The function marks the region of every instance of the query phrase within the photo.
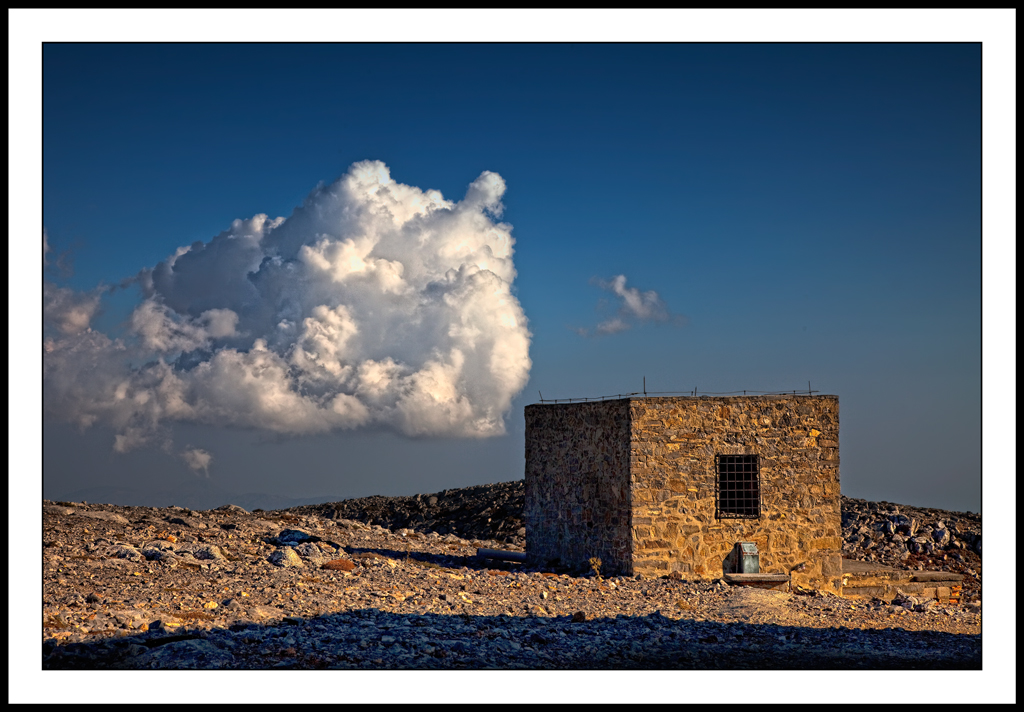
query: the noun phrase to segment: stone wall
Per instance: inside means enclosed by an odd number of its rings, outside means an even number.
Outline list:
[[[762,573],[792,573],[792,584],[840,592],[841,588],[841,536],[838,399],[834,396],[792,396],[632,398],[603,402],[531,405],[526,408],[526,492],[524,514],[527,553],[540,564],[557,560],[566,565],[585,566],[589,557],[601,557],[604,575],[642,573],[656,576],[676,572],[689,579],[721,578],[724,560],[738,540],[757,543]],[[759,455],[761,516],[753,519],[716,518],[716,454]]]
[[[757,544],[761,573],[792,573],[792,584],[839,592],[841,588],[841,524],[838,439],[839,435],[838,399],[834,396],[793,396],[630,398],[631,444],[630,465],[634,572],[659,575],[677,571],[686,578],[720,578],[723,573],[723,561],[737,541],[751,541]],[[761,515],[756,519],[716,518],[716,454],[759,455],[760,467]]]
[[[631,570],[631,537],[629,499],[630,433],[630,405],[628,399],[587,403],[530,405],[525,408],[526,434],[526,464],[524,518],[527,553],[531,560],[544,564],[557,562],[573,566],[584,566],[591,557],[601,558],[601,573],[609,576]]]

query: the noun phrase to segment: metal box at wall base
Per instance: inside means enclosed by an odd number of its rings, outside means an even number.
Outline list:
[[[752,542],[737,542],[734,547],[734,553],[735,573],[760,573],[759,568],[759,555],[756,545]]]

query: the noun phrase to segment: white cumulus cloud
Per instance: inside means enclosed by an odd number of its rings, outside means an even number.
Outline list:
[[[486,171],[473,181],[461,201],[445,200],[440,192],[397,183],[381,161],[363,161],[331,185],[317,187],[287,219],[260,215],[236,221],[209,241],[189,244],[135,278],[143,293],[122,334],[106,335],[89,329],[103,292],[80,294],[48,284],[45,293],[47,336],[44,345],[44,399],[48,413],[86,427],[100,421],[116,428],[115,450],[126,451],[165,436],[167,422],[178,421],[255,428],[296,435],[367,426],[385,427],[410,436],[486,437],[503,433],[512,398],[525,386],[531,365],[527,319],[512,289],[514,278],[512,226],[500,221],[505,183],[499,175]],[[183,455],[191,467],[199,455]]]

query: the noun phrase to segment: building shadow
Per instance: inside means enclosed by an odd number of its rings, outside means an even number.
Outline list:
[[[981,670],[981,637],[931,631],[830,629],[669,619],[657,613],[633,617],[621,616],[574,622],[572,616],[544,617],[482,616],[456,611],[450,614],[385,612],[372,607],[305,618],[287,616],[283,620],[259,623],[240,621],[223,628],[144,632],[86,642],[59,644],[51,639],[43,643],[43,670],[159,669],[376,669],[399,670],[471,669],[586,670]]]

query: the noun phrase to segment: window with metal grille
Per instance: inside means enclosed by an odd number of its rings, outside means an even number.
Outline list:
[[[759,462],[757,455],[716,455],[716,494],[717,498],[716,513],[717,518],[756,518],[760,516]]]

